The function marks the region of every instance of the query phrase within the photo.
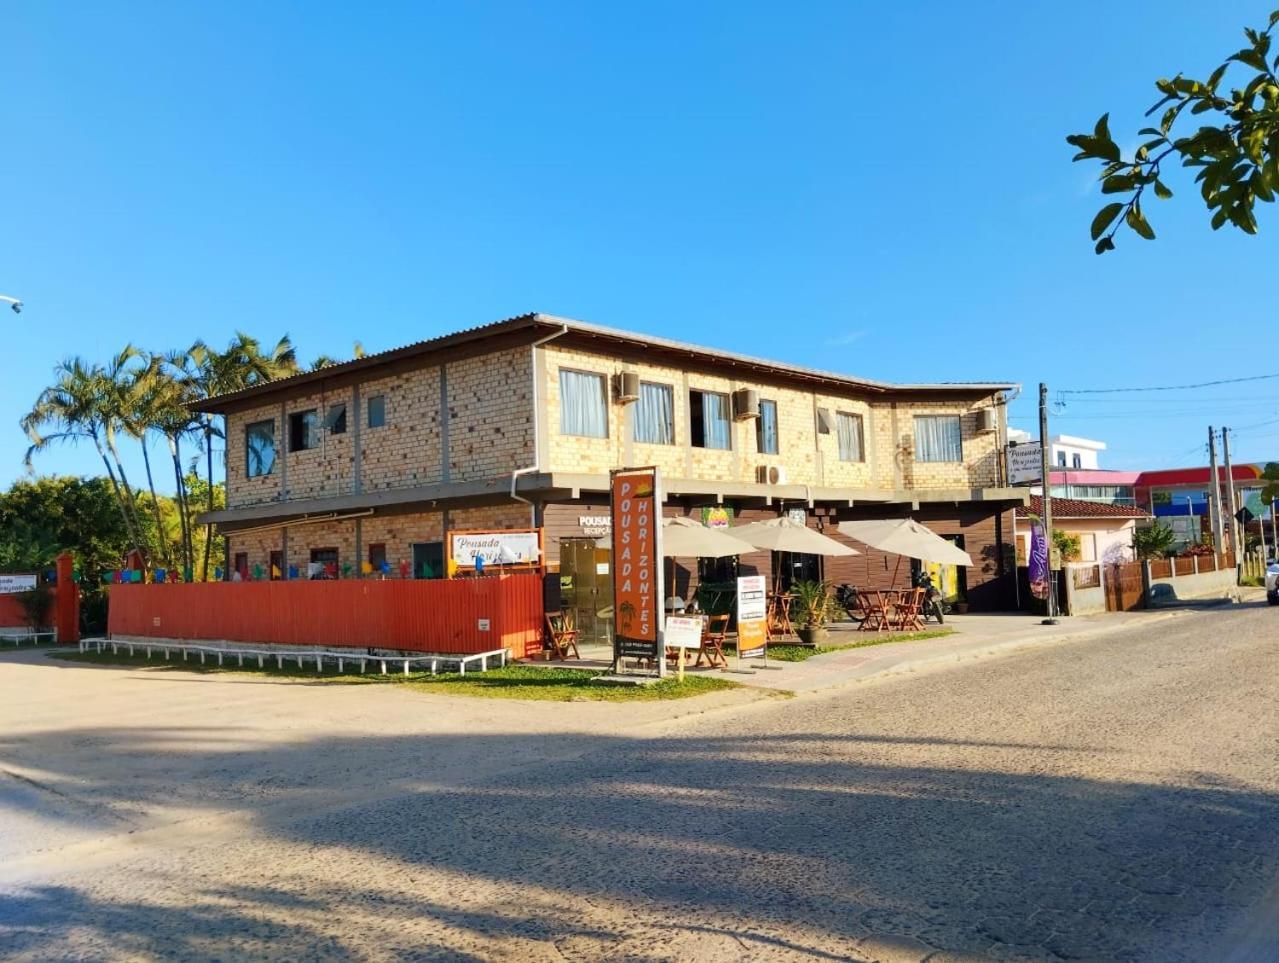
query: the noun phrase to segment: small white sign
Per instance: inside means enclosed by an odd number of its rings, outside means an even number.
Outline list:
[[[490,619],[477,619],[477,625],[478,631],[485,632],[490,631],[491,622]]]
[[[37,584],[37,576],[33,574],[0,574],[0,594],[12,594],[34,589]]]
[[[527,564],[536,563],[540,555],[537,531],[497,531],[495,532],[452,534],[452,558],[459,568],[476,568],[476,558],[482,558],[485,567],[506,564]]]
[[[764,575],[738,577],[738,621],[763,619],[766,617],[767,599],[767,581]]]
[[[1041,445],[1037,442],[1032,442],[1007,447],[1007,458],[1009,478],[1010,483],[1017,484],[1040,481],[1042,472],[1041,457]]]
[[[665,621],[665,629],[663,639],[665,646],[675,648],[695,649],[700,648],[702,635],[702,620],[696,617],[668,616]]]

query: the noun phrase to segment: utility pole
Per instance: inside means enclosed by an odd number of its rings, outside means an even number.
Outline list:
[[[1230,518],[1228,524],[1231,535],[1231,548],[1234,553],[1236,564],[1242,563],[1243,559],[1241,531],[1240,523],[1236,515],[1237,510],[1235,488],[1233,481],[1228,428],[1222,427],[1222,440],[1223,456],[1227,490],[1227,503]]]
[[[1271,507],[1272,537],[1269,555],[1272,559],[1279,560],[1279,515],[1277,515],[1277,509],[1279,509],[1279,502],[1272,500]]]
[[[1056,624],[1057,605],[1055,580],[1052,566],[1053,554],[1050,464],[1048,425],[1048,389],[1046,383],[1040,383],[1039,398],[1039,418],[1041,453],[1042,523],[1048,556],[1048,574],[1049,594],[1047,602],[1047,618],[1043,620],[1043,624],[1050,625]]]
[[[1216,433],[1210,425],[1208,431],[1208,439],[1210,459],[1210,486],[1211,484],[1209,507],[1214,546],[1214,554],[1219,559],[1222,553],[1223,531],[1220,500],[1220,484],[1216,448]]]

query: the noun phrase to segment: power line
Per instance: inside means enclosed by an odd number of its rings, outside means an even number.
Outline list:
[[[1060,395],[1103,394],[1186,390],[1275,379],[1279,379],[1279,373],[1230,379],[1224,379],[1198,383],[1167,386],[1153,386],[1089,389],[1060,389],[1056,392]]]

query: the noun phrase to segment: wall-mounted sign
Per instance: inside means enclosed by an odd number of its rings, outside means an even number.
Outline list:
[[[34,589],[37,584],[37,576],[33,574],[0,574],[0,594],[12,594]]]
[[[764,575],[738,577],[737,608],[738,657],[742,659],[762,657],[766,656],[766,625],[767,583]]]
[[[579,515],[578,524],[584,536],[597,538],[609,535],[612,527],[612,520],[610,515]]]
[[[733,508],[724,506],[711,506],[701,508],[702,523],[707,527],[719,529],[726,529],[730,527],[733,517]]]
[[[1009,446],[1006,450],[1009,480],[1011,484],[1031,483],[1040,481],[1042,473],[1041,454],[1041,447],[1038,441]]]
[[[457,567],[463,569],[473,569],[477,567],[477,559],[482,559],[482,567],[486,568],[507,565],[536,565],[541,557],[540,535],[537,529],[529,530],[495,531],[471,531],[450,533],[450,557]]]
[[[660,676],[665,674],[665,661],[661,656],[659,641],[662,584],[661,527],[658,521],[661,500],[659,471],[654,468],[617,470],[612,473],[610,486],[613,548],[612,573],[614,596],[614,659],[620,663],[621,658],[653,659],[657,662]]]

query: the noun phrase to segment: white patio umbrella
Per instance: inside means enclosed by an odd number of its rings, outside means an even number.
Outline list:
[[[727,531],[708,527],[690,518],[684,517],[674,517],[663,520],[663,555],[667,557],[723,557],[737,555],[753,551],[753,546]]]
[[[716,558],[738,555],[753,551],[753,546],[721,529],[710,528],[689,517],[672,517],[663,520],[663,555],[671,560],[671,578],[666,590],[673,593],[675,582],[675,557]]]
[[[729,533],[759,549],[829,556],[849,556],[862,554],[855,549],[794,521],[786,516],[729,528]]]
[[[911,518],[891,519],[840,522],[838,527],[841,533],[871,547],[890,553],[926,561],[944,564],[970,566],[974,564],[968,553]]]
[[[862,554],[857,550],[792,520],[788,517],[784,516],[734,527],[730,529],[731,533],[760,549],[783,552],[831,556],[850,556]],[[780,569],[774,575],[774,589],[779,590],[781,575]]]

